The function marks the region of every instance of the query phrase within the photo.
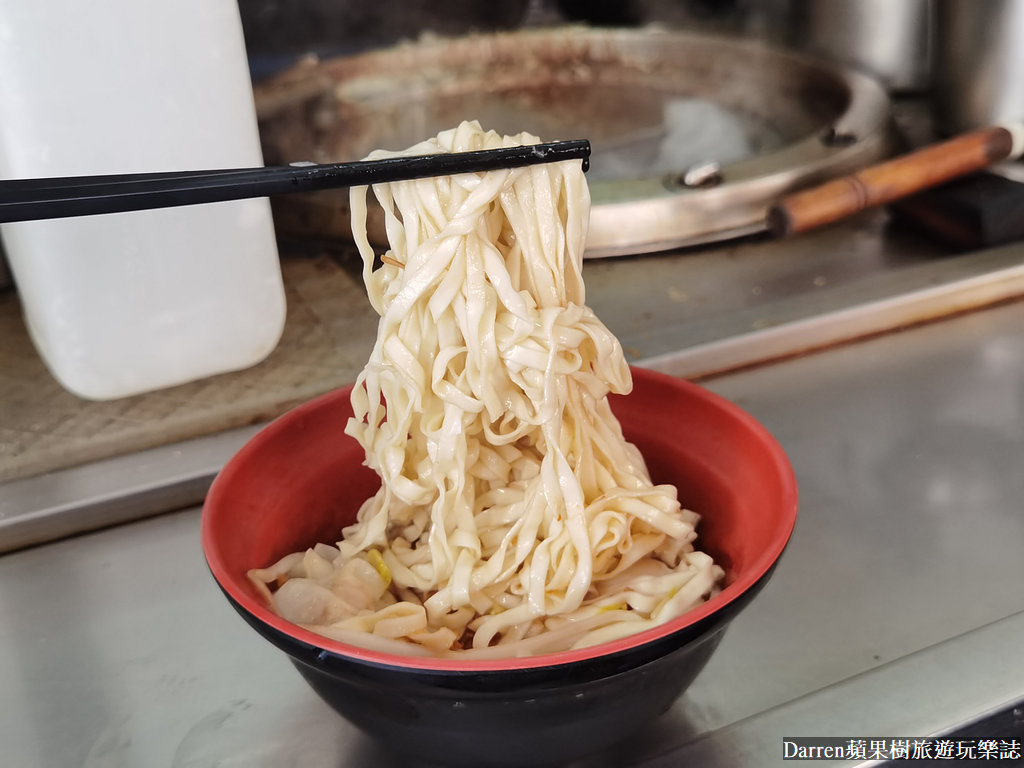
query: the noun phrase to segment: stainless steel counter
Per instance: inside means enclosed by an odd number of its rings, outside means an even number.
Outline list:
[[[707,377],[903,327],[1024,295],[1024,244],[957,255],[890,222],[884,213],[875,211],[825,229],[780,242],[761,235],[698,249],[627,258],[586,261],[587,301],[621,341],[629,362],[684,377]],[[211,479],[226,460],[254,431],[246,427],[0,483],[0,553],[63,536],[200,503]],[[346,362],[353,377],[369,353],[375,321],[354,263],[343,256],[331,275],[332,303],[317,310],[342,315],[330,321],[343,329],[329,353]],[[35,408],[45,418],[45,402]],[[276,375],[292,375],[277,368]]]
[[[766,589],[730,628],[716,657],[673,709],[625,747],[584,765],[588,768],[634,765],[764,766],[780,762],[783,735],[924,735],[948,729],[1024,694],[1024,345],[1024,303],[1016,302],[710,379],[705,384],[751,411],[779,438],[793,461],[801,488],[801,516],[791,545]],[[15,766],[302,766],[309,768],[399,764],[321,704],[282,655],[260,639],[233,613],[205,569],[198,541],[199,510],[192,508],[0,556],[0,738],[4,764]],[[627,316],[608,321],[617,333]],[[807,267],[808,280],[828,275]]]

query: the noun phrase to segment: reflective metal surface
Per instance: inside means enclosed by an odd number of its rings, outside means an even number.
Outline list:
[[[683,699],[638,738],[578,768],[636,765],[759,766],[777,764],[784,734],[921,735],[949,728],[1024,691],[1024,645],[1020,641],[1024,601],[1024,385],[1024,303],[1016,302],[711,380],[708,386],[738,403],[768,426],[790,454],[801,486],[801,515],[792,543],[767,588],[730,628],[717,655]],[[281,766],[398,766],[398,762],[338,718],[307,688],[290,664],[234,615],[205,569],[198,543],[198,510],[192,509],[0,556],[0,687],[5,703],[0,729],[5,764],[24,766]]]
[[[975,738],[995,738],[998,734],[977,725],[980,714],[1007,713],[1012,720],[1024,688],[1024,667],[1020,663],[1020,639],[1024,631],[1024,611],[975,630],[931,646],[697,738],[676,749],[640,763],[647,768],[676,768],[681,765],[752,767],[781,764],[782,737],[820,737],[824,734],[841,734],[846,737],[947,735],[961,730]],[[856,760],[820,760],[814,766],[855,766]]]
[[[873,212],[824,230],[788,240],[752,238],[707,249],[586,262],[587,302],[620,339],[629,362],[688,378],[707,377],[914,324],[1024,295],[1024,246],[1016,245],[952,256],[938,246],[890,225],[884,213]],[[0,552],[201,502],[215,473],[253,430],[245,428],[186,443],[173,444],[105,461],[85,464],[0,485]],[[359,276],[342,274],[331,283],[341,303],[362,301],[363,291]],[[351,361],[364,361],[366,334],[347,334],[337,342]],[[343,322],[373,329],[372,319],[353,316]]]
[[[899,91],[921,91],[929,86],[931,57],[932,0],[904,0],[894,3],[883,0],[795,0],[791,4],[793,44],[816,55],[845,64],[870,73],[881,80],[888,88]]]
[[[936,0],[936,51],[933,88],[937,128],[945,133],[956,133],[992,124],[1024,121],[1024,3],[1020,0],[989,0],[979,3],[968,0]]]
[[[75,534],[183,508],[201,502],[211,482],[228,457],[239,449],[259,427],[244,427],[189,441],[170,444],[69,469],[24,478],[3,484],[0,496],[0,552],[5,552]]]
[[[305,62],[257,86],[256,97],[266,160],[275,163],[358,159],[376,148],[400,150],[470,118],[505,135],[526,129],[543,138],[587,137],[593,145],[590,179],[593,206],[586,257],[644,253],[734,237],[763,229],[767,206],[787,190],[854,171],[886,155],[892,149],[888,96],[878,82],[857,72],[751,41],[655,28],[611,29],[559,27],[450,39],[427,39],[361,55]],[[277,231],[349,239],[347,192],[283,197],[273,202]],[[690,167],[712,161],[721,165],[720,182],[692,189],[681,181]],[[370,238],[383,239],[382,216],[370,217]]]

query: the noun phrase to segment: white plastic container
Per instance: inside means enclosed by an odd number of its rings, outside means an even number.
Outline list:
[[[52,374],[71,392],[91,400],[123,397],[253,365],[272,352],[284,327],[285,298],[268,201],[247,200],[158,210],[3,225],[0,229],[31,336]],[[0,176],[13,178],[258,166],[262,161],[237,0],[0,0]]]

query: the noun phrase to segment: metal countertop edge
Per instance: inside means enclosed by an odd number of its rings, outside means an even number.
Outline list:
[[[16,480],[0,485],[0,554],[62,538],[201,504],[214,478],[230,457],[264,425],[258,424]]]
[[[943,735],[1020,701],[1024,694],[1024,666],[1021,662],[1024,612],[1020,612],[898,659],[710,733],[676,749],[637,764],[646,768],[675,768],[682,765],[727,765],[733,768],[789,764],[781,758],[784,737],[923,737]],[[815,760],[814,766],[882,766],[885,761]]]
[[[930,321],[1024,296],[1024,262],[979,275],[855,305],[698,345],[683,350],[645,358],[633,364],[685,378],[707,378],[757,364],[762,364]]]

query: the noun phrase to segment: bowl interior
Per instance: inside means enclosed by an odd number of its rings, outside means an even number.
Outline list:
[[[640,447],[654,481],[676,484],[681,502],[702,515],[697,546],[712,555],[726,571],[726,586],[718,596],[669,623],[615,643],[574,652],[574,659],[593,656],[667,635],[704,618],[739,597],[766,574],[784,550],[796,520],[796,487],[792,470],[780,446],[763,427],[737,406],[690,382],[634,368],[634,391],[628,396],[612,396],[612,405],[627,438]],[[323,542],[334,543],[363,503],[379,486],[379,477],[363,465],[363,449],[343,431],[352,411],[347,388],[324,395],[282,416],[255,436],[221,471],[208,494],[202,521],[202,544],[214,578],[239,607],[261,621],[304,642],[356,658],[405,666],[446,668],[452,659],[409,659],[358,649],[314,635],[277,617],[263,603],[245,575],[249,568],[266,566],[289,553]],[[477,662],[485,668],[516,668],[545,663],[543,658]]]

